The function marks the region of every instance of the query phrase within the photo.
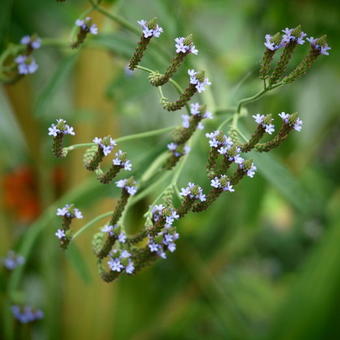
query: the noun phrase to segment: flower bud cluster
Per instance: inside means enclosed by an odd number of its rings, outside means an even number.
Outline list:
[[[332,49],[328,46],[325,35],[318,39],[311,37],[307,37],[306,33],[302,31],[300,25],[295,28],[286,28],[282,30],[282,34],[278,33],[273,36],[266,34],[264,44],[266,48],[262,61],[260,71],[260,78],[265,79],[269,78],[269,85],[274,86],[281,81],[284,83],[288,83],[293,81],[307,72],[320,54],[329,55],[329,50]],[[307,41],[310,43],[311,49],[309,53],[291,73],[284,77],[284,74],[292,57],[295,48],[299,45],[303,45]],[[282,48],[283,51],[278,62],[271,75],[269,75],[271,65],[275,52]]]
[[[131,258],[131,254],[129,251],[125,250],[114,249],[109,253],[110,259],[107,263],[111,271],[119,272],[124,272],[128,274],[133,274],[135,270],[134,262]]]
[[[54,155],[58,158],[62,158],[66,156],[66,152],[63,149],[63,139],[64,135],[75,135],[74,128],[68,125],[65,120],[61,119],[57,119],[57,124],[52,124],[48,129],[48,135],[53,136],[53,144],[52,148]]]
[[[25,75],[35,73],[39,67],[35,60],[32,56],[33,51],[39,49],[41,46],[41,39],[35,35],[31,36],[26,35],[21,39],[20,43],[26,47],[26,48],[22,53],[18,55],[13,59],[16,64],[17,70],[18,75]]]
[[[70,228],[71,223],[74,218],[78,219],[82,219],[83,218],[83,214],[82,213],[79,209],[75,208],[74,204],[67,204],[62,208],[58,208],[56,214],[57,216],[61,216],[63,219],[61,228],[59,228],[55,234],[55,236],[59,239],[60,245],[63,248],[67,248],[68,245],[72,238],[72,234]]]
[[[72,48],[78,48],[85,40],[88,34],[97,35],[98,33],[98,29],[97,25],[92,23],[92,19],[91,17],[87,17],[84,19],[77,19],[75,23],[75,25],[80,28],[79,29],[77,36],[77,40],[72,44]]]
[[[130,60],[129,65],[129,69],[132,71],[136,68],[141,60],[148,45],[151,39],[154,37],[158,38],[163,31],[162,27],[158,26],[158,24],[156,24],[156,18],[154,18],[147,22],[144,20],[140,20],[137,22],[142,28],[142,34],[140,40],[136,49],[133,55]]]

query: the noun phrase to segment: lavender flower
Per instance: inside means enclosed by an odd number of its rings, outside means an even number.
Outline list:
[[[11,307],[11,311],[13,315],[20,323],[24,323],[24,324],[36,321],[41,319],[44,317],[44,313],[41,310],[37,309],[33,309],[32,307],[28,306],[22,306],[14,305],[12,306]]]
[[[272,134],[275,130],[275,126],[272,124],[271,123],[273,119],[268,116],[267,117],[264,115],[258,114],[256,114],[252,116],[257,124],[261,125],[265,128],[265,132],[269,133],[267,134]]]
[[[190,124],[190,116],[186,114],[182,115],[182,126],[185,128],[189,128]]]
[[[22,256],[15,253],[14,251],[10,250],[5,258],[2,258],[1,261],[2,262],[4,267],[8,270],[13,270],[19,266],[25,263],[25,258]]]
[[[285,46],[292,41],[295,41],[297,44],[302,45],[305,43],[304,37],[305,38],[307,34],[303,32],[301,32],[299,36],[296,36],[293,34],[294,30],[293,28],[289,29],[288,27],[281,31],[284,33],[282,37],[282,41],[281,42],[283,46]]]
[[[132,169],[132,165],[131,161],[127,160],[126,159],[126,153],[121,150],[117,150],[119,151],[115,153],[115,157],[112,162],[113,164],[121,167],[125,169],[123,170],[131,171]]]
[[[56,214],[57,216],[61,216],[69,218],[73,218],[82,219],[83,217],[82,213],[79,209],[75,208],[73,204],[67,204],[62,208],[58,208]]]
[[[279,116],[285,123],[293,126],[293,129],[299,132],[302,130],[303,121],[298,117],[295,120],[294,117],[293,118],[291,114],[288,114],[284,112],[281,112],[279,115]]]
[[[224,191],[234,192],[233,186],[232,186],[226,175],[221,175],[220,177],[216,177],[211,180],[211,186],[217,189],[221,189]]]
[[[209,139],[209,143],[210,147],[215,148],[220,148],[218,152],[222,154],[224,154],[233,146],[233,142],[231,138],[225,135],[224,135],[222,131],[217,130],[210,133],[206,133],[206,137]]]
[[[114,230],[118,228],[118,225],[116,224],[114,225],[106,225],[100,230],[105,233],[106,233],[110,236],[113,236],[114,234]]]
[[[190,146],[186,145],[185,146],[176,144],[172,142],[167,145],[168,149],[172,152],[175,157],[180,157],[189,153],[191,149]]]
[[[56,233],[55,234],[58,239],[61,239],[66,238],[66,235],[64,230],[62,229],[58,229]]]
[[[28,74],[32,74],[36,72],[39,66],[38,65],[33,57],[23,56],[24,55],[20,55],[16,57],[14,61],[17,63],[17,67],[18,73],[23,75]]]
[[[271,34],[266,34],[265,37],[265,42],[264,44],[266,48],[272,51],[275,51],[283,46],[283,44],[281,43],[275,43],[274,39],[273,41],[273,36],[269,35]]]
[[[116,182],[116,186],[125,190],[126,190],[129,195],[133,196],[137,191],[136,182],[131,178],[129,179],[123,179]]]
[[[185,37],[178,37],[180,38],[175,38],[175,41],[176,53],[191,53],[197,55],[198,53],[198,51],[193,43],[191,42],[188,44],[186,44]]]
[[[96,24],[92,24],[92,19],[91,17],[87,17],[84,19],[77,19],[75,23],[76,25],[76,26],[80,27],[83,31],[85,31],[94,35],[97,35],[98,33],[98,28]]]
[[[116,142],[109,136],[103,138],[95,137],[93,140],[93,142],[99,146],[102,150],[104,155],[106,156],[110,154],[113,149],[116,145]]]
[[[143,30],[143,34],[145,38],[153,37],[157,37],[158,38],[163,31],[163,28],[156,24],[154,28],[149,27],[152,25],[148,25],[148,23],[144,20],[140,20],[136,22],[141,26]]]
[[[39,49],[41,46],[41,39],[39,37],[35,36],[32,36],[26,35],[21,39],[20,43],[23,45],[25,45],[31,47],[33,49]]]
[[[190,69],[188,70],[188,74],[190,77],[190,84],[196,85],[195,86],[196,88],[199,93],[201,93],[205,91],[205,87],[211,85],[211,83],[208,78],[204,78],[204,79],[205,80],[201,81],[197,78],[198,72],[192,69]]]
[[[183,197],[188,197],[191,199],[196,199],[202,202],[204,202],[206,199],[205,193],[204,195],[203,192],[202,188],[197,185],[196,185],[193,183],[189,182],[187,186],[181,189],[180,194]]]
[[[332,48],[325,42],[321,44],[318,44],[318,41],[319,39],[311,37],[307,38],[306,40],[309,42],[313,49],[317,50],[321,53],[319,54],[327,55],[328,57],[329,53],[328,50],[329,50]]]
[[[113,249],[110,253],[111,259],[107,262],[109,267],[112,271],[120,272],[124,271],[128,274],[132,274],[135,270],[134,262],[133,261],[132,262],[131,255],[127,250],[123,250]]]
[[[150,251],[152,252],[156,252],[158,256],[159,256],[165,259],[166,255],[165,251],[170,250],[168,251],[173,252],[176,250],[176,246],[175,241],[179,238],[179,234],[177,233],[175,228],[164,228],[154,236],[149,235],[148,246]]]
[[[52,124],[50,128],[49,126],[48,132],[49,130],[48,135],[50,135],[54,137],[57,137],[58,133],[60,135],[67,135],[67,134],[71,135],[75,135],[74,128],[68,125],[65,120],[61,119],[57,119],[57,124]]]

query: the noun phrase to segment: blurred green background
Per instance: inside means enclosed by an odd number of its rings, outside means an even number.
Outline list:
[[[14,248],[27,257],[27,264],[10,275],[1,274],[1,305],[0,338],[10,338],[14,322],[8,311],[11,301],[28,303],[45,311],[45,318],[26,330],[24,338],[47,339],[340,339],[340,192],[339,185],[340,163],[340,95],[340,69],[338,48],[340,44],[340,3],[336,1],[300,1],[153,0],[105,1],[101,4],[110,12],[118,13],[134,25],[138,19],[157,17],[165,32],[158,42],[166,53],[165,59],[150,51],[141,64],[154,69],[164,70],[176,37],[193,33],[199,56],[189,58],[192,66],[204,68],[213,84],[204,99],[210,110],[235,106],[239,99],[256,93],[262,85],[256,76],[263,49],[264,35],[301,24],[305,32],[315,37],[327,34],[331,49],[329,57],[320,57],[308,75],[291,85],[283,87],[248,107],[249,113],[299,112],[304,122],[303,132],[291,135],[286,143],[272,153],[254,157],[259,170],[255,178],[242,181],[234,194],[222,196],[206,213],[188,215],[177,227],[181,235],[175,253],[133,277],[123,277],[110,285],[102,282],[96,272],[96,261],[90,246],[91,238],[100,223],[79,238],[66,255],[59,249],[54,234],[58,224],[52,203],[73,200],[85,214],[85,223],[98,214],[112,209],[114,193],[110,186],[104,189],[82,168],[82,151],[75,151],[62,161],[56,161],[50,153],[51,140],[47,135],[47,127],[57,118],[66,118],[78,133],[71,143],[88,142],[95,136],[110,134],[114,137],[180,124],[181,112],[169,113],[160,108],[157,91],[148,84],[147,75],[139,71],[129,77],[124,69],[137,41],[137,37],[99,13],[91,13],[101,32],[76,53],[63,45],[70,42],[70,34],[76,18],[90,5],[85,1],[2,0],[0,6],[0,47],[3,52],[9,42],[18,42],[23,35],[36,32],[40,37],[58,39],[62,45],[42,47],[35,55],[40,66],[38,72],[12,85],[0,87],[0,166],[1,176],[0,257]],[[139,172],[150,161],[170,137],[166,135],[123,144],[123,148]],[[209,185],[205,173],[207,143],[202,134],[185,167],[180,180],[182,186],[192,179],[207,189]],[[131,233],[143,225],[142,215],[162,187],[132,208],[129,218]],[[186,86],[185,67],[174,78]],[[211,130],[221,122],[217,120],[207,126]],[[246,130],[251,119],[243,121]]]

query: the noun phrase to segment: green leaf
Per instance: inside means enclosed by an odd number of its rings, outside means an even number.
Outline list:
[[[297,340],[306,339],[310,340],[329,339],[339,339],[340,335],[339,319],[340,311],[340,297],[339,293],[340,277],[340,234],[339,221],[340,215],[338,214],[331,224],[320,244],[314,250],[311,254],[302,273],[298,278],[289,296],[284,299],[284,304],[279,310],[276,316],[272,327],[265,338],[279,340]]]
[[[249,158],[253,159],[256,166],[260,173],[283,195],[292,205],[303,213],[307,213],[312,209],[311,194],[306,189],[290,171],[279,161],[269,154],[262,153],[250,152],[249,154]]]
[[[65,81],[72,69],[77,59],[78,55],[76,52],[75,54],[69,55],[62,60],[59,64],[55,72],[52,76],[49,82],[45,88],[41,92],[38,97],[35,109],[35,116],[41,116],[45,112],[49,103],[54,96],[57,90]]]
[[[91,283],[92,279],[91,276],[90,271],[86,262],[78,248],[75,244],[76,243],[71,243],[67,250],[66,249],[65,254],[68,259],[84,282],[88,284]]]

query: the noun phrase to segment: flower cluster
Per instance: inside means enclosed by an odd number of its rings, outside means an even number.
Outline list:
[[[177,37],[179,38],[175,38],[175,41],[176,53],[185,53],[183,54],[191,53],[195,55],[199,54],[198,53],[198,51],[195,46],[192,42],[187,42],[185,37]]]
[[[48,128],[48,135],[55,137],[56,137],[59,135],[75,135],[74,128],[68,125],[65,120],[61,119],[57,119],[57,124],[52,124],[51,127]]]
[[[314,50],[319,51],[320,54],[328,56],[329,54],[329,52],[328,51],[332,48],[325,42],[321,43],[319,39],[312,37],[310,37],[306,39],[310,44],[311,46]]]
[[[222,154],[223,154],[229,149],[233,146],[233,142],[231,138],[225,135],[224,135],[222,131],[217,130],[210,133],[206,133],[206,137],[209,139],[209,143],[210,147],[217,149],[219,149],[218,152]]]
[[[264,44],[267,49],[271,51],[275,51],[282,47],[283,46],[280,39],[278,42],[277,36],[278,37],[280,37],[280,35],[276,36],[273,36],[269,34],[266,34],[265,37],[265,42]]]
[[[262,125],[265,130],[265,132],[271,135],[275,130],[275,126],[271,123],[273,120],[271,117],[263,115],[264,114],[256,114],[252,116],[257,124]]]
[[[201,113],[202,107],[199,103],[191,103],[190,106],[190,111],[191,115],[195,117],[198,121],[197,128],[201,130],[205,127],[204,126],[200,120],[203,119],[212,119],[213,117],[212,113],[206,110],[203,114]],[[182,126],[187,129],[190,127],[190,120],[191,116],[187,114],[183,114],[185,115],[182,115]]]
[[[11,271],[18,267],[19,266],[25,263],[25,258],[22,256],[17,254],[13,251],[12,250],[8,252],[6,257],[2,259],[3,265],[6,269]]]
[[[132,169],[132,165],[131,161],[126,159],[126,153],[119,149],[117,153],[115,153],[115,157],[112,162],[113,164],[113,165],[122,167],[124,170],[131,171]]]
[[[293,129],[299,132],[302,130],[303,121],[299,118],[295,119],[291,119],[293,118],[291,114],[288,114],[284,112],[281,112],[279,115],[279,116],[286,124],[294,126],[293,127]]]
[[[29,48],[33,50],[35,49],[39,49],[41,46],[41,40],[39,37],[35,36],[32,36],[26,35],[21,39],[20,43],[23,45],[27,46],[27,48]]]
[[[25,46],[26,46],[26,50],[21,54],[17,55],[14,59],[15,64],[16,62],[17,71],[19,75],[23,75],[32,74],[36,72],[39,66],[38,65],[35,60],[31,55],[33,51],[40,48],[41,46],[41,39],[38,37],[34,35],[32,36],[26,35],[21,39],[20,43]]]
[[[137,188],[135,180],[132,178],[128,178],[130,179],[122,179],[116,182],[116,186],[123,189],[131,196],[135,195],[137,191]]]
[[[84,19],[77,19],[75,23],[75,25],[80,28],[79,29],[77,36],[77,40],[71,45],[72,48],[76,48],[80,46],[85,40],[88,34],[97,35],[98,33],[98,29],[97,25],[92,23],[92,19],[91,17],[87,17]]]
[[[115,146],[117,145],[115,141],[109,136],[103,138],[95,137],[93,140],[94,143],[98,145],[101,149],[104,155],[105,156],[109,155]]]
[[[175,228],[171,227],[164,227],[163,229],[154,236],[149,235],[148,240],[148,245],[149,249],[153,254],[153,252],[157,253],[157,255],[164,259],[166,259],[166,251],[174,252],[176,250],[176,246],[175,241],[179,238],[179,234],[177,233]]]
[[[70,226],[74,218],[80,219],[84,218],[82,213],[79,209],[75,208],[74,204],[67,204],[62,208],[58,208],[56,214],[58,216],[62,217],[63,219],[61,228],[57,229],[55,235],[60,241],[60,246],[66,248],[68,245],[71,239],[71,235]]]
[[[44,316],[44,312],[39,309],[33,309],[32,307],[28,306],[22,306],[14,305],[12,306],[11,307],[11,311],[13,315],[19,322],[24,324],[33,322],[42,319]]]
[[[179,219],[180,217],[175,209],[171,208],[168,208],[161,204],[154,206],[151,211],[152,217],[152,221],[155,223],[164,220],[164,225],[166,228],[170,228],[173,224],[175,220]]]
[[[58,208],[56,214],[57,216],[61,216],[66,217],[70,219],[77,218],[77,219],[81,219],[83,218],[83,214],[82,213],[79,209],[75,208],[73,204],[67,204],[62,208]]]
[[[14,59],[17,65],[17,69],[19,74],[24,75],[28,74],[32,74],[36,72],[39,66],[38,65],[33,57],[24,55],[19,55]]]
[[[114,224],[116,225],[105,225],[101,230],[102,232],[107,233],[110,237],[116,236],[119,242],[121,243],[125,243],[127,237],[125,232],[120,230],[118,224]]]
[[[307,72],[320,54],[329,55],[329,50],[331,49],[328,45],[325,36],[319,38],[307,37],[306,33],[302,31],[300,25],[295,28],[285,28],[282,33],[278,33],[273,36],[269,34],[265,34],[265,42],[264,44],[266,48],[262,61],[260,71],[260,78],[265,79],[269,77],[271,63],[275,53],[278,49],[283,48],[283,51],[278,62],[271,75],[269,85],[272,86],[277,84],[281,79],[283,83],[288,83],[293,81]],[[302,45],[307,41],[311,44],[311,49],[309,53],[291,73],[284,77],[283,77],[295,49],[298,45]]]
[[[189,153],[191,148],[187,145],[179,145],[175,143],[172,142],[167,145],[168,150],[171,151],[174,156],[174,157],[178,158]]]
[[[98,28],[96,24],[92,24],[92,19],[91,17],[87,17],[84,19],[77,19],[75,23],[76,25],[77,26],[81,28],[81,30],[85,31],[91,34],[96,35],[98,34]]]
[[[142,27],[142,30],[144,38],[156,37],[158,38],[163,31],[163,28],[161,27],[157,24],[149,23],[144,20],[140,20],[136,22]]]
[[[128,274],[133,274],[135,270],[134,262],[131,258],[131,254],[129,251],[125,250],[114,249],[110,252],[109,256],[111,257],[109,261],[107,263],[111,271],[119,272],[123,272],[123,271]]]
[[[203,202],[206,200],[206,196],[207,195],[203,194],[203,189],[199,186],[191,182],[189,182],[187,186],[181,189],[180,194],[182,197],[186,197],[192,200],[198,200],[202,202]]]
[[[224,191],[234,192],[235,191],[229,179],[226,175],[220,175],[218,178],[217,176],[212,179],[210,184],[213,188],[220,189]]]
[[[196,85],[195,86],[196,88],[199,93],[201,93],[205,91],[205,87],[211,85],[211,83],[208,78],[204,78],[203,80],[198,76],[198,72],[192,69],[190,69],[188,70],[188,74],[190,77],[190,84]]]

